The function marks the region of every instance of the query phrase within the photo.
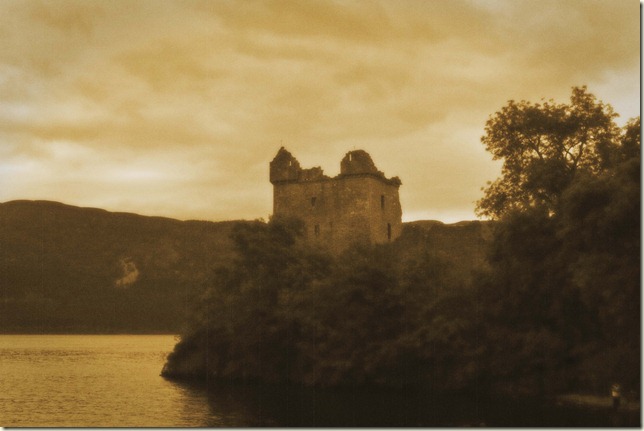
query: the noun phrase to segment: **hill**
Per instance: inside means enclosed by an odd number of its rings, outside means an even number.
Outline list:
[[[485,265],[485,253],[487,245],[492,237],[491,222],[483,221],[463,221],[452,224],[445,224],[439,221],[412,221],[404,224],[402,234],[396,244],[400,253],[407,254],[406,258],[413,258],[413,253],[428,253],[443,259],[454,273],[467,278],[473,270],[481,268]]]
[[[236,222],[181,221],[158,217],[149,217],[125,213],[113,213],[98,209],[75,207],[47,201],[12,201],[0,205],[0,331],[7,332],[169,332],[176,331],[185,314],[189,313],[189,304],[198,294],[211,268],[232,258],[232,246],[228,236]]]
[[[81,208],[48,201],[12,201],[0,204],[0,332],[90,332],[94,333],[177,332],[191,311],[191,305],[202,292],[214,268],[226,264],[234,258],[233,244],[229,237],[234,227],[244,221],[209,222],[205,221],[184,221],[126,213],[118,213],[92,208]],[[483,245],[489,233],[489,226],[481,222],[464,222],[453,225],[445,225],[439,222],[413,222],[405,224],[403,234],[396,244],[399,252],[411,258],[418,253],[432,253],[444,257],[454,272],[465,276],[483,263]]]

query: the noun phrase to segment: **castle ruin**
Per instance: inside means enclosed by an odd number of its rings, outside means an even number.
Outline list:
[[[361,149],[348,152],[342,160],[340,174],[333,178],[325,175],[320,167],[302,169],[296,158],[282,146],[270,164],[270,180],[273,185],[273,215],[299,218],[304,222],[306,240],[339,253],[353,243],[381,244],[392,241],[400,235],[402,228],[402,213],[399,197],[399,189],[401,182],[398,177],[388,178],[376,168],[369,154]]]

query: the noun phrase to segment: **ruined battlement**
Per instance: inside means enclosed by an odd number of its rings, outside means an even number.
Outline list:
[[[389,179],[385,177],[384,173],[377,169],[369,154],[363,150],[355,150],[347,153],[341,162],[341,169],[339,177],[351,175],[370,175],[380,179],[388,184],[400,186],[401,182],[397,176]]]
[[[340,162],[340,174],[335,177],[326,176],[320,167],[303,169],[295,157],[282,146],[270,165],[270,180],[274,187],[273,212],[274,216],[284,216],[300,218],[304,222],[306,240],[335,251],[340,252],[353,243],[360,242],[375,244],[390,242],[397,238],[402,230],[402,213],[398,192],[401,182],[398,177],[388,178],[377,169],[369,154],[362,150],[349,151]]]

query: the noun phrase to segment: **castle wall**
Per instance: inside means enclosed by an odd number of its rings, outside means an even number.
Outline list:
[[[402,214],[398,190],[400,182],[387,179],[373,167],[369,172],[359,171],[345,172],[334,178],[325,177],[320,169],[302,170],[298,180],[294,180],[294,175],[291,168],[295,162],[282,154],[280,157],[284,166],[288,169],[288,175],[279,174],[279,166],[271,164],[271,176],[274,186],[274,215],[290,216],[299,218],[304,221],[307,241],[340,252],[354,242],[373,243],[384,243],[395,240],[402,231]],[[364,163],[364,159],[357,162]]]

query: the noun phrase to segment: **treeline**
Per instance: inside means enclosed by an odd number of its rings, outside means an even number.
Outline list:
[[[590,390],[604,395],[611,383],[620,382],[626,391],[640,391],[640,119],[630,121],[622,130],[616,126],[611,108],[599,102],[583,88],[574,89],[570,104],[512,102],[488,121],[483,142],[496,157],[505,161],[501,178],[489,186],[478,206],[479,212],[495,220],[487,267],[473,273],[454,273],[454,262],[427,251],[403,254],[396,244],[352,248],[340,256],[330,256],[299,241],[302,226],[292,220],[276,220],[239,227],[233,236],[238,258],[234,264],[218,270],[192,321],[168,360],[162,374],[169,377],[293,383],[324,386],[386,386],[483,393],[496,392],[530,395]]]

